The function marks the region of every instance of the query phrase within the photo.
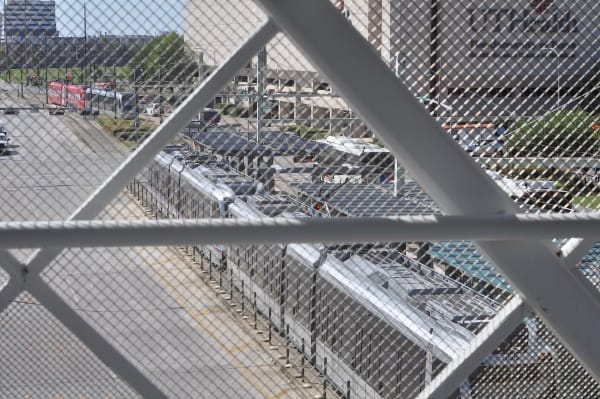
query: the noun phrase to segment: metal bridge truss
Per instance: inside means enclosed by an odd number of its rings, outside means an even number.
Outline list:
[[[600,336],[600,297],[597,290],[573,268],[600,236],[600,215],[572,216],[518,216],[516,205],[436,123],[360,35],[327,0],[255,0],[269,16],[268,20],[216,70],[142,146],[136,151],[63,223],[33,223],[11,222],[0,224],[0,263],[11,279],[0,293],[0,311],[4,311],[23,291],[28,291],[83,342],[100,359],[143,397],[166,398],[160,390],[72,309],[40,277],[41,271],[66,248],[73,247],[118,245],[122,246],[187,243],[189,232],[194,232],[194,243],[218,241],[224,243],[329,241],[333,235],[341,242],[394,241],[412,239],[472,239],[519,293],[498,313],[459,358],[455,359],[428,385],[418,398],[444,398],[457,388],[486,356],[532,311],[538,314],[596,380],[600,380],[600,345],[588,345]],[[309,58],[403,163],[413,177],[449,216],[388,219],[352,219],[322,222],[275,219],[271,222],[244,220],[229,221],[91,222],[117,194],[234,76],[278,32],[284,32]],[[21,264],[6,249],[42,247],[25,264]],[[573,239],[560,252],[549,238],[567,236],[585,238]],[[402,129],[398,128],[397,120],[402,120]]]

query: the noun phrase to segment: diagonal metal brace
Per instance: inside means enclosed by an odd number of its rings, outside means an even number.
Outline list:
[[[461,215],[476,214],[515,214],[519,210],[514,202],[438,124],[393,73],[375,50],[357,30],[353,28],[328,0],[255,0],[297,46],[303,49],[308,59],[326,76],[341,95],[363,118],[402,163],[410,174],[447,214]],[[600,381],[600,345],[593,345],[600,333],[600,307],[597,300],[598,292],[587,280],[575,278],[556,254],[556,246],[550,241],[516,241],[475,243],[484,255],[488,257],[526,301],[590,373]]]
[[[154,157],[174,137],[190,122],[200,109],[204,108],[250,59],[274,37],[279,30],[271,20],[267,20],[235,51],[223,65],[219,68],[199,87],[188,98],[169,119],[156,130],[143,145],[126,160],[69,218],[69,220],[91,219],[97,216],[116,196]],[[145,398],[167,398],[162,392],[124,357],[106,341],[59,297],[49,286],[42,281],[39,275],[60,253],[62,248],[40,249],[34,253],[27,264],[19,273],[24,277],[20,286],[17,277],[16,264],[4,253],[6,268],[12,278],[8,285],[0,292],[0,312],[4,311],[18,296],[26,288],[34,295],[85,344],[125,381]]]

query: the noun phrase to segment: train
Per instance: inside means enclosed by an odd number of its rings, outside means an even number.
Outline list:
[[[57,81],[51,81],[48,86],[48,90],[47,103],[75,110],[81,114],[87,114],[101,112],[109,114],[113,114],[117,117],[124,119],[133,119],[136,115],[135,97],[133,93],[120,92],[103,86],[99,87],[89,87],[85,85],[75,85]]]
[[[313,244],[225,245],[191,246],[192,255],[223,289],[228,285],[232,296],[236,295],[266,319],[270,326],[281,336],[344,397],[361,398],[413,398],[449,363],[462,352],[480,329],[501,309],[501,303],[417,261],[413,255],[392,243],[364,245],[319,245]],[[159,218],[208,218],[329,217],[320,210],[286,193],[265,191],[265,184],[235,171],[208,154],[171,148],[160,154],[130,186],[131,192]],[[544,340],[539,339],[539,322],[525,321],[515,333],[515,341],[499,348],[487,358],[475,375],[454,394],[454,398],[484,398],[489,374],[500,368],[531,367],[535,372],[535,379],[507,388],[505,397],[515,397],[515,391],[544,392],[557,389],[553,354]]]

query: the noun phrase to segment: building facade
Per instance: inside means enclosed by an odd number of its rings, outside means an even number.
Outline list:
[[[56,36],[57,32],[55,11],[56,7],[54,0],[13,0],[5,2],[3,18],[3,33],[6,38],[11,37],[21,39],[48,36]]]
[[[453,115],[458,108],[471,111],[473,115],[489,112],[483,107],[493,101],[481,101],[479,97],[502,98],[499,108],[505,114],[524,115],[538,96],[543,104],[558,106],[547,99],[565,97],[585,79],[585,73],[600,61],[600,25],[596,22],[600,5],[597,0],[515,0],[510,2],[463,0],[457,2],[405,0],[332,0],[335,6],[377,51],[416,96],[426,96],[448,107],[437,106],[437,116]],[[215,3],[209,0],[186,0],[184,36],[187,43],[203,55],[204,62],[209,67],[219,65],[266,17],[252,0],[239,0]],[[275,90],[315,92],[327,82],[303,55],[302,51],[280,34],[267,46],[266,85],[276,84]],[[256,76],[256,57],[246,72],[250,83]],[[327,107],[328,100],[312,99],[310,104]],[[344,109],[343,101],[336,102]]]

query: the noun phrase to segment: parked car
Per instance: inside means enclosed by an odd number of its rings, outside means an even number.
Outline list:
[[[161,112],[164,116],[165,112],[165,108],[164,105],[162,106],[158,103],[150,103],[146,108],[146,114],[149,116],[160,116]]]
[[[8,133],[5,128],[1,120],[0,122],[0,154],[6,153],[7,149],[8,151],[10,138],[8,137]]]
[[[506,154],[505,143],[505,129],[502,125],[498,126],[492,123],[456,123],[454,124],[444,124],[443,128],[447,130],[463,149],[472,156],[478,157],[499,156],[503,156]]]

